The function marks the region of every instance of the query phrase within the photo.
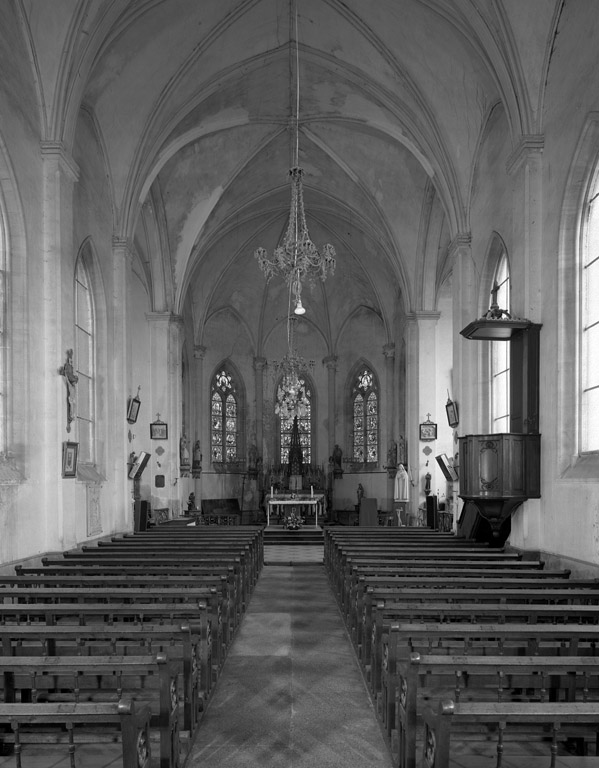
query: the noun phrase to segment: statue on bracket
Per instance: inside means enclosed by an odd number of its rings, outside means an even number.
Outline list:
[[[199,477],[201,473],[202,469],[202,457],[200,441],[196,440],[193,447],[192,472],[192,477]]]
[[[77,391],[76,386],[78,381],[78,377],[75,373],[73,363],[73,350],[69,348],[66,352],[66,362],[59,370],[59,374],[64,377],[67,390],[67,424],[66,431],[71,432],[71,423],[76,417],[76,405]]]

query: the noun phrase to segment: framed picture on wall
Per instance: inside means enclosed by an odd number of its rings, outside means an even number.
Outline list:
[[[457,427],[459,422],[458,408],[456,403],[449,398],[445,406],[446,410],[448,422],[448,425],[453,428]]]
[[[437,439],[437,424],[431,421],[427,421],[420,424],[420,441],[433,441]]]
[[[136,396],[129,399],[127,411],[127,422],[131,424],[136,423],[138,416],[139,410],[141,403],[139,396],[140,387],[138,387],[138,392]]]
[[[62,478],[72,478],[76,477],[77,470],[78,450],[78,443],[65,441],[63,444],[62,461]]]
[[[154,440],[164,440],[168,439],[168,426],[165,422],[157,421],[150,424],[150,438]]]

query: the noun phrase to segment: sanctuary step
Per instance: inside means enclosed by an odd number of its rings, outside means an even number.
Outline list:
[[[274,545],[297,546],[309,546],[322,545],[324,541],[323,533],[322,529],[313,527],[303,527],[298,530],[289,530],[281,526],[270,526],[264,529],[264,546]]]

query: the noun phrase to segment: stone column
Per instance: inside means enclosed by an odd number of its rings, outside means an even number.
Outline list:
[[[194,450],[196,441],[200,441],[200,449],[203,457],[206,456],[206,461],[209,461],[209,448],[210,420],[204,396],[205,389],[203,364],[207,348],[201,345],[195,345],[193,354],[194,358],[194,368],[192,388],[193,411],[194,417],[193,421],[194,427],[193,433],[190,437],[192,444],[192,475],[195,479],[195,487],[196,501],[199,505],[200,497],[201,477],[200,470],[193,464],[198,462]],[[203,427],[208,423],[208,428]],[[202,467],[204,460],[202,457]]]
[[[112,400],[109,404],[109,413],[114,414],[113,420],[108,419],[106,436],[109,447],[108,453],[112,461],[110,471],[114,478],[114,496],[112,502],[113,511],[106,510],[106,514],[111,514],[114,518],[112,522],[116,530],[134,530],[134,482],[129,480],[127,462],[129,457],[128,428],[126,420],[119,417],[125,412],[128,393],[132,391],[131,374],[131,346],[132,342],[128,328],[129,293],[133,260],[133,246],[129,239],[114,237],[112,242],[113,278],[112,294],[114,298],[113,305],[113,325],[109,346],[113,353],[111,357],[113,384],[110,388]],[[123,506],[124,498],[128,502]]]
[[[396,420],[395,415],[396,411],[395,366],[395,343],[388,343],[383,346],[383,352],[385,359],[385,377],[386,421],[386,433],[385,437],[387,449],[392,445],[393,440],[397,438],[396,431]]]
[[[259,457],[263,459],[265,455],[264,446],[264,431],[263,427],[264,409],[264,371],[267,364],[266,358],[262,357],[254,357],[255,386],[255,410],[256,432],[256,445]]]
[[[476,268],[472,257],[470,236],[463,234],[454,239],[450,247],[450,257],[453,262],[453,384],[452,399],[457,403],[459,411],[459,434],[475,433],[480,426],[479,405],[480,372],[479,367],[481,342],[469,340],[460,335],[461,330],[482,314],[478,301],[480,287]]]
[[[328,379],[328,401],[327,405],[328,411],[328,453],[326,460],[332,455],[335,444],[342,439],[336,437],[336,382],[337,360],[337,355],[329,355],[322,360],[327,369]]]
[[[543,222],[542,217],[543,182],[543,161],[544,135],[526,135],[508,160],[507,169],[512,180],[513,244],[514,252],[510,254],[511,300],[512,316],[518,316],[539,323],[542,317]],[[529,498],[512,517],[512,530],[511,539],[517,547],[526,541],[529,529],[542,531],[541,500]]]
[[[511,285],[511,301],[512,315],[525,318],[540,323],[542,306],[542,293],[541,276],[543,251],[542,212],[542,186],[543,172],[542,155],[545,138],[541,135],[523,136],[520,144],[508,160],[507,169],[512,181],[513,223],[513,242],[514,252],[510,253]]]
[[[37,526],[45,529],[36,531],[41,549],[66,549],[75,544],[76,528],[68,518],[67,501],[74,503],[75,484],[71,481],[61,481],[61,445],[65,440],[76,441],[76,421],[68,425],[71,431],[67,431],[67,405],[65,383],[57,371],[66,361],[66,350],[74,348],[75,336],[72,294],[75,259],[73,239],[73,189],[78,177],[78,167],[59,142],[41,144],[43,183],[42,261],[40,322],[38,338],[32,340],[31,357],[42,362],[42,374],[34,385],[40,389],[40,412],[32,431],[33,442],[38,445],[39,454],[32,453],[32,461],[38,461],[39,492],[37,496],[38,512]]]
[[[384,438],[386,445],[384,455],[380,457],[381,462],[381,466],[388,466],[389,462],[389,456],[392,445],[397,436],[395,432],[396,427],[395,420],[395,404],[396,396],[394,383],[395,377],[395,343],[388,343],[383,346],[383,352],[385,359],[385,414],[381,408],[380,418],[384,417],[386,425],[386,433]],[[387,495],[385,510],[393,511],[393,495],[395,472],[388,472]],[[381,432],[381,442],[383,437]]]
[[[179,446],[181,418],[181,336],[183,329],[182,319],[178,316],[168,313],[150,313],[146,316],[150,326],[152,379],[150,383],[150,396],[152,421],[156,421],[160,413],[160,420],[168,424],[168,440],[151,440],[152,459],[151,476],[151,489],[152,509],[168,507],[171,516],[179,516],[181,509],[181,491],[179,487]]]
[[[435,444],[419,441],[419,424],[426,419],[429,413],[432,421],[437,421],[441,416],[436,410],[438,401],[436,389],[436,327],[440,314],[436,312],[419,311],[409,315],[407,329],[407,369],[408,373],[407,392],[407,413],[408,461],[414,485],[411,487],[410,514],[415,515],[419,504],[424,500],[424,477],[427,472],[431,472],[432,480],[431,487],[435,489],[434,481],[435,469],[434,452]]]

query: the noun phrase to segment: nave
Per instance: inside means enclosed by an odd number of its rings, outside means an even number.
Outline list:
[[[263,528],[195,525],[179,520],[140,533],[116,536],[0,576],[0,630],[3,701],[0,705],[0,768],[302,768],[309,765],[363,768],[596,768],[599,713],[599,579],[574,577],[568,569],[547,566],[542,559],[424,528],[326,527],[323,532],[323,562],[307,562],[300,545],[294,562],[272,564]]]
[[[216,691],[209,705],[188,759],[187,768],[377,768],[391,768],[392,762],[345,628],[331,592],[322,564],[265,565],[238,634],[234,640]]]

